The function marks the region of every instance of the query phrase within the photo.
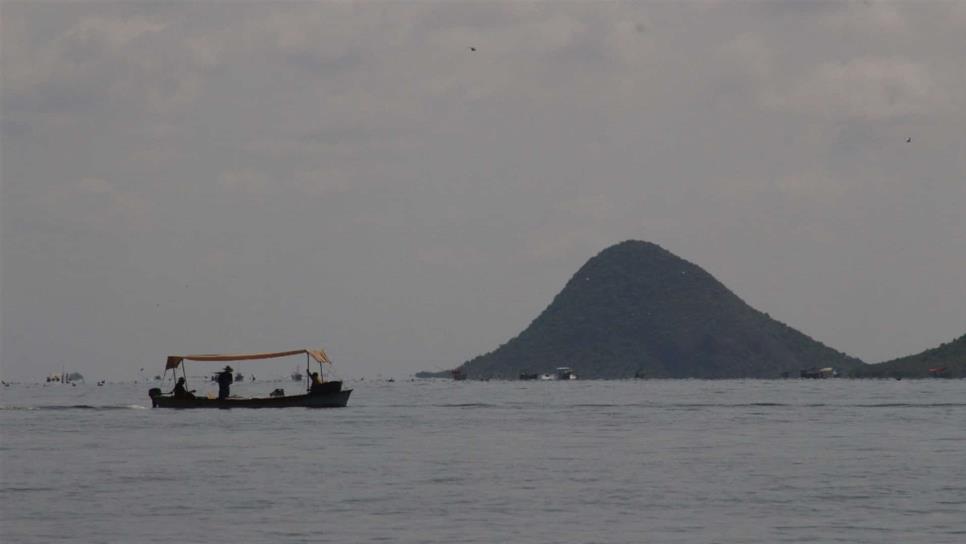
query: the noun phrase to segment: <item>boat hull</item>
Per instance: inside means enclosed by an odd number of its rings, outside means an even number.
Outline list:
[[[161,395],[150,395],[153,407],[182,409],[197,408],[217,408],[221,409],[238,408],[286,408],[293,407],[316,408],[323,408],[346,407],[352,389],[335,392],[273,397],[212,399],[203,397],[186,398]]]

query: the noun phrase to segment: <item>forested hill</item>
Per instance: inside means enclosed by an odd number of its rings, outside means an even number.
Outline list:
[[[544,373],[562,365],[572,367],[581,378],[626,378],[636,376],[682,378],[775,378],[786,372],[796,377],[802,368],[832,366],[845,372],[865,365],[860,361],[830,348],[748,306],[707,272],[654,244],[641,241],[626,241],[608,248],[587,262],[527,329],[494,351],[475,358],[460,366],[469,378],[517,378],[520,373]]]
[[[916,354],[873,365],[857,368],[853,374],[858,377],[899,377],[918,378],[934,376],[939,377],[962,378],[966,377],[966,334],[955,340]]]

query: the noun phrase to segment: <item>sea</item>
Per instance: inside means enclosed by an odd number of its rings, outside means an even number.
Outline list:
[[[146,391],[155,384],[16,384],[0,388],[0,535],[2,543],[381,542],[422,543],[966,543],[966,380],[667,380],[547,382],[415,380],[359,380],[345,383],[355,391],[345,409],[152,410]],[[259,382],[234,385],[233,393],[263,395],[275,387],[298,390],[298,383]]]

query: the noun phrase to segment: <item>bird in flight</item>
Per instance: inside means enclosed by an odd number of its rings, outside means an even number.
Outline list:
[[[473,52],[477,51],[477,48],[475,46],[471,46],[470,45],[469,50]]]
[[[911,137],[907,137],[906,142],[907,143],[911,143],[912,139]]]

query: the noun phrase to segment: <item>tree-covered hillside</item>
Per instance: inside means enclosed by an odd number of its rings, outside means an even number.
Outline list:
[[[855,369],[852,374],[856,377],[897,377],[914,378],[935,377],[966,378],[966,334],[955,340],[920,353],[877,364],[869,365]]]
[[[800,369],[831,366],[846,371],[863,366],[862,362],[830,348],[748,306],[743,301],[705,271],[650,242],[627,241],[606,249],[586,263],[527,329],[491,353],[474,358],[459,367],[470,378],[515,378],[521,373],[543,373],[559,366],[571,366],[581,378],[626,378],[641,374],[649,377],[696,378],[780,377],[784,372],[797,376]]]

